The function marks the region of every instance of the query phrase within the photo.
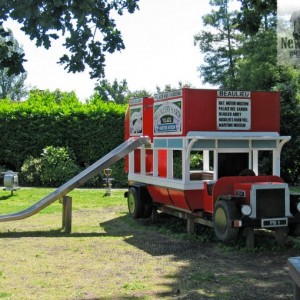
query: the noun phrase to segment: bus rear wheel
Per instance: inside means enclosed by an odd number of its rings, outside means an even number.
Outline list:
[[[143,217],[145,210],[145,205],[141,199],[140,200],[139,194],[137,189],[133,187],[129,188],[127,201],[128,205],[129,214],[135,219]]]

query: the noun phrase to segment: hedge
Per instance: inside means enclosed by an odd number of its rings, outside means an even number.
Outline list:
[[[44,148],[48,146],[61,147],[67,147],[72,150],[75,155],[77,164],[82,168],[88,166],[123,142],[124,132],[124,116],[127,105],[119,105],[112,102],[105,102],[95,96],[85,103],[80,102],[74,93],[65,93],[58,91],[53,92],[47,91],[35,91],[30,94],[29,99],[23,102],[14,103],[6,99],[0,101],[0,164],[6,168],[16,171],[20,170],[24,162],[29,156],[36,157],[40,156]],[[113,174],[116,183],[124,185],[125,174]],[[123,162],[120,162],[118,166],[113,167],[120,172]]]

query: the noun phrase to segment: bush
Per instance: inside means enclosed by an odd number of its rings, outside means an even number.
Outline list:
[[[127,187],[128,185],[128,179],[127,175],[124,171],[124,159],[115,163],[110,167],[112,170],[111,178],[113,178],[112,185],[114,187]]]
[[[75,157],[72,151],[65,147],[59,147],[47,146],[43,151],[40,158],[34,158],[31,156],[27,159],[25,161],[21,169],[21,174],[20,179],[25,182],[21,184],[39,186],[59,186],[66,182],[80,172],[80,168],[76,165],[75,161]]]
[[[40,158],[34,158],[33,156],[29,156],[24,162],[23,166],[21,168],[21,172],[19,177],[21,186],[22,185],[29,186],[42,186],[40,178],[41,176],[42,163],[42,159]]]
[[[78,100],[73,93],[68,93],[43,91],[36,91],[31,93],[29,99],[26,101],[15,103],[14,102],[0,101],[0,164],[9,166],[9,169],[18,170],[24,165],[24,160],[30,156],[37,158],[45,147],[51,145],[57,147],[69,147],[74,153],[76,157],[76,164],[83,168],[86,165],[90,165],[123,142],[124,132],[123,130],[124,124],[125,105],[118,105],[111,101],[107,102],[102,101],[83,103]]]

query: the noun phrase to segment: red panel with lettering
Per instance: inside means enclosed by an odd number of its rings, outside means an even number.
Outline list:
[[[279,92],[264,92],[208,90],[184,88],[180,94],[174,95],[170,94],[169,98],[167,93],[165,98],[161,97],[154,101],[155,110],[154,117],[154,135],[157,136],[184,136],[191,131],[244,131],[267,132],[280,132],[280,96]]]

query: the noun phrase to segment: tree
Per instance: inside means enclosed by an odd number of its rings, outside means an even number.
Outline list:
[[[8,76],[7,70],[3,69],[0,69],[0,99],[4,99],[7,97],[12,100],[15,101],[19,101],[23,99],[28,95],[28,91],[26,85],[25,86],[25,81],[27,77],[27,74],[25,73],[18,75],[14,75]]]
[[[289,183],[298,185],[300,178],[300,130],[299,126],[300,118],[300,70],[290,66],[278,66],[278,78],[277,82],[272,89],[281,91],[281,134],[291,136],[291,140],[284,146],[281,161],[281,176]]]
[[[166,87],[162,88],[158,86],[156,86],[156,93],[171,92],[169,91],[179,90],[183,88],[186,88],[191,87],[191,84],[187,82],[186,83],[182,83],[180,80],[178,83],[178,87],[173,87],[169,84],[168,84],[164,86]]]
[[[126,97],[128,93],[128,87],[127,82],[124,78],[123,80],[119,82],[115,79],[112,83],[105,79],[106,80],[101,80],[96,86],[94,90],[100,98],[104,101],[114,101],[119,104],[126,103]]]
[[[129,99],[143,97],[152,95],[147,91],[143,90],[134,91],[130,91],[128,87],[127,81],[124,79],[123,80],[119,82],[118,82],[116,78],[112,83],[105,79],[106,80],[101,80],[96,86],[94,90],[96,95],[96,96],[100,97],[101,100],[106,101],[113,101],[117,103],[118,104],[125,104],[127,103]],[[96,99],[94,96],[94,100]]]
[[[264,31],[261,31],[247,40],[241,48],[241,52],[243,53],[243,58],[238,61],[236,65],[237,69],[236,78],[236,84],[235,89],[242,90],[272,90],[274,87],[280,80],[279,68],[276,62],[276,31],[272,30]]]
[[[224,10],[227,1],[223,0],[216,0],[211,2],[220,9],[204,17],[205,25],[211,25],[215,32],[203,31],[197,38],[200,45],[200,49],[206,54],[208,59],[204,62],[212,64],[199,67],[206,82],[214,84],[219,84],[221,88],[225,88],[239,90],[272,90],[281,92],[281,135],[291,135],[292,139],[283,149],[281,160],[282,170],[282,176],[287,182],[294,183],[298,183],[300,178],[299,174],[300,170],[300,152],[295,149],[300,149],[300,129],[298,125],[300,121],[300,71],[298,67],[280,66],[277,65],[276,56],[276,1],[268,0],[238,0],[241,4],[241,9],[239,13],[234,16]],[[218,24],[230,24],[230,27],[236,35],[232,35],[231,41],[235,43],[232,69],[234,74],[228,72],[230,64],[223,66],[218,65],[220,57],[228,62],[228,53],[230,52],[229,43],[222,48],[223,40],[215,37],[223,33]],[[244,35],[244,39],[239,39],[240,34]],[[239,38],[235,41],[235,37]]]
[[[11,36],[11,32],[10,31],[6,31],[2,28],[3,23],[0,18],[0,69],[7,68],[8,75],[18,75],[21,73],[25,72],[25,70],[23,66],[23,62],[27,61],[24,58],[24,53],[19,53],[15,51],[10,50],[12,45],[10,40]],[[0,13],[1,11],[1,5],[0,7]]]
[[[276,20],[277,0],[239,0],[241,3],[241,9],[237,16],[236,22],[239,29],[244,33],[248,35],[255,35],[263,27],[265,31],[271,28],[276,27]]]
[[[234,25],[237,17],[237,11],[229,11],[229,4],[230,0],[210,0],[210,5],[219,9],[213,11],[203,17],[203,24],[207,29],[194,36],[195,44],[199,44],[200,50],[205,54],[204,58],[205,64],[199,67],[199,70],[204,83],[209,83],[215,85],[220,85],[226,88],[233,88],[236,83],[236,75],[237,71],[236,67],[236,63],[240,56],[239,48],[244,38]]]
[[[137,0],[104,0],[100,1],[96,0],[50,0],[18,0],[14,1],[0,1],[0,26],[9,18],[15,20],[22,25],[22,30],[29,36],[31,40],[35,40],[37,46],[42,46],[49,50],[52,41],[57,39],[61,36],[65,37],[64,43],[67,53],[60,58],[59,63],[64,65],[68,72],[82,72],[88,65],[91,69],[90,74],[91,78],[97,78],[104,77],[105,55],[107,52],[112,53],[124,49],[124,46],[120,31],[116,27],[115,20],[110,16],[114,10],[121,16],[125,10],[132,14],[138,7]],[[17,74],[24,71],[22,64],[24,61],[24,55],[16,53],[8,55],[6,44],[0,44],[0,66],[9,68],[10,72]],[[2,27],[0,34],[2,37],[8,34]]]
[[[25,81],[27,77],[26,72],[18,75],[9,74],[9,68],[0,68],[0,99],[4,99],[4,98],[8,97],[12,100],[17,101],[23,99],[27,94],[27,88],[25,85]],[[6,37],[0,37],[0,44],[8,44],[8,53],[14,53],[23,54],[23,50],[20,46],[18,42],[13,36],[12,32],[9,29],[9,35]]]
[[[276,84],[280,82],[279,67],[277,66],[276,53],[277,38],[276,31],[276,13],[277,5],[275,0],[240,0],[241,4],[241,11],[237,14],[236,25],[239,30],[247,36],[247,37],[241,47],[242,58],[237,63],[237,89],[256,90],[268,90],[273,89]]]

